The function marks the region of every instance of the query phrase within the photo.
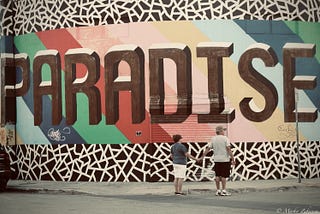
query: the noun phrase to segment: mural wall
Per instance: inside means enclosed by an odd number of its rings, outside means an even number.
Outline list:
[[[299,121],[298,134],[301,144],[303,177],[320,177],[319,158],[320,121],[318,117],[320,88],[317,83],[320,69],[320,46],[319,1],[297,1],[290,3],[283,1],[228,2],[222,1],[170,1],[129,1],[61,1],[57,2],[3,1],[2,6],[2,39],[4,45],[1,63],[2,84],[1,93],[16,100],[16,121],[6,121],[4,109],[9,102],[2,98],[2,139],[19,171],[18,178],[29,179],[107,181],[166,181],[172,179],[169,151],[172,135],[179,132],[193,154],[200,155],[219,123],[227,127],[227,135],[231,140],[238,164],[233,170],[233,180],[270,179],[297,177],[296,138],[296,115]],[[212,161],[209,157],[202,164],[190,163],[188,180],[212,180],[210,166]],[[15,72],[16,82],[12,84],[4,78]],[[299,114],[294,114],[297,105]]]

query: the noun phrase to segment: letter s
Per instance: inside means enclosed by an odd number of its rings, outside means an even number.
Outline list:
[[[254,102],[252,97],[246,97],[240,102],[239,106],[243,116],[252,121],[259,122],[267,120],[273,113],[277,105],[278,101],[278,95],[276,89],[272,83],[253,68],[252,61],[255,58],[261,58],[267,67],[275,66],[278,62],[277,57],[273,49],[269,46],[265,44],[260,43],[256,43],[248,48],[241,56],[239,62],[238,67],[241,78],[255,89],[265,98],[265,109],[253,111]]]

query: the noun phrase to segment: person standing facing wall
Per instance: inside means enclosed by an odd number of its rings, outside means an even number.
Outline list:
[[[198,161],[201,159],[196,158],[189,153],[188,152],[186,147],[181,142],[182,136],[178,134],[175,135],[173,135],[173,139],[174,143],[171,147],[171,157],[173,161],[174,177],[174,182],[175,194],[178,195],[184,195],[186,194],[182,192],[182,187],[184,179],[185,179],[186,173],[187,158],[193,159],[194,160]]]
[[[224,135],[224,133],[226,129],[222,126],[217,126],[216,129],[216,133],[217,135],[212,137],[211,141],[207,147],[206,148],[201,158],[199,159],[203,159],[211,149],[213,150],[214,158],[214,165],[216,189],[217,189],[216,194],[216,196],[229,196],[232,194],[228,192],[227,193],[226,187],[227,179],[230,175],[231,164],[235,166],[235,162],[233,154],[231,150],[231,148],[230,141],[228,137]],[[222,187],[222,192],[220,189],[220,182]]]

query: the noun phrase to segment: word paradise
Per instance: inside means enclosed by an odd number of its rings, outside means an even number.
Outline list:
[[[154,44],[149,49],[149,66],[150,98],[149,109],[152,123],[182,123],[192,112],[192,72],[191,51],[187,45],[178,43],[170,43],[168,44]],[[119,119],[119,91],[131,91],[132,123],[138,124],[145,120],[145,55],[142,49],[136,45],[116,45],[109,49],[104,58],[104,69],[105,79],[104,83],[105,99],[106,124],[115,124]],[[100,59],[96,52],[86,48],[70,49],[64,54],[65,68],[65,90],[66,122],[70,126],[77,121],[77,102],[76,97],[77,93],[83,93],[88,97],[89,117],[89,123],[93,125],[101,122],[101,96],[96,84],[100,77]],[[258,58],[262,60],[267,67],[273,67],[278,63],[278,59],[272,47],[261,43],[252,44],[241,56],[238,65],[238,70],[242,79],[262,95],[265,100],[265,108],[257,110],[253,105],[253,97],[244,97],[239,104],[240,110],[244,117],[251,121],[260,122],[267,120],[274,112],[278,103],[278,96],[275,86],[252,66],[253,59]],[[52,99],[52,125],[58,125],[62,119],[62,105],[61,60],[59,52],[55,50],[39,50],[33,59],[33,83],[34,125],[40,125],[42,121],[42,96],[50,95]],[[197,115],[199,123],[231,123],[235,118],[235,109],[226,112],[223,89],[223,69],[222,58],[231,56],[233,52],[233,43],[221,43],[199,43],[196,48],[196,56],[206,58],[208,73],[208,97],[210,108],[209,113]],[[314,89],[316,85],[316,77],[310,76],[296,76],[295,65],[295,59],[299,57],[313,57],[315,53],[315,44],[288,43],[283,46],[283,66],[284,122],[295,122],[295,89]],[[24,53],[6,56],[2,59],[8,69],[11,65],[11,70],[19,67],[22,75],[21,82],[4,86],[6,97],[16,97],[25,95],[30,87],[30,58]],[[172,59],[176,63],[177,104],[175,113],[165,114],[164,63],[165,58]],[[314,122],[317,118],[317,108],[312,108],[298,113],[299,122]],[[130,78],[119,75],[119,65],[121,61],[127,62],[131,71]],[[42,71],[44,63],[50,66],[51,81],[42,81]],[[77,78],[77,64],[85,64],[87,71],[85,77]]]

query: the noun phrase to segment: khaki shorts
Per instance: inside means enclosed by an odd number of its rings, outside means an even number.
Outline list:
[[[184,179],[186,175],[186,165],[174,164],[173,163],[174,173],[175,178],[182,178]]]

